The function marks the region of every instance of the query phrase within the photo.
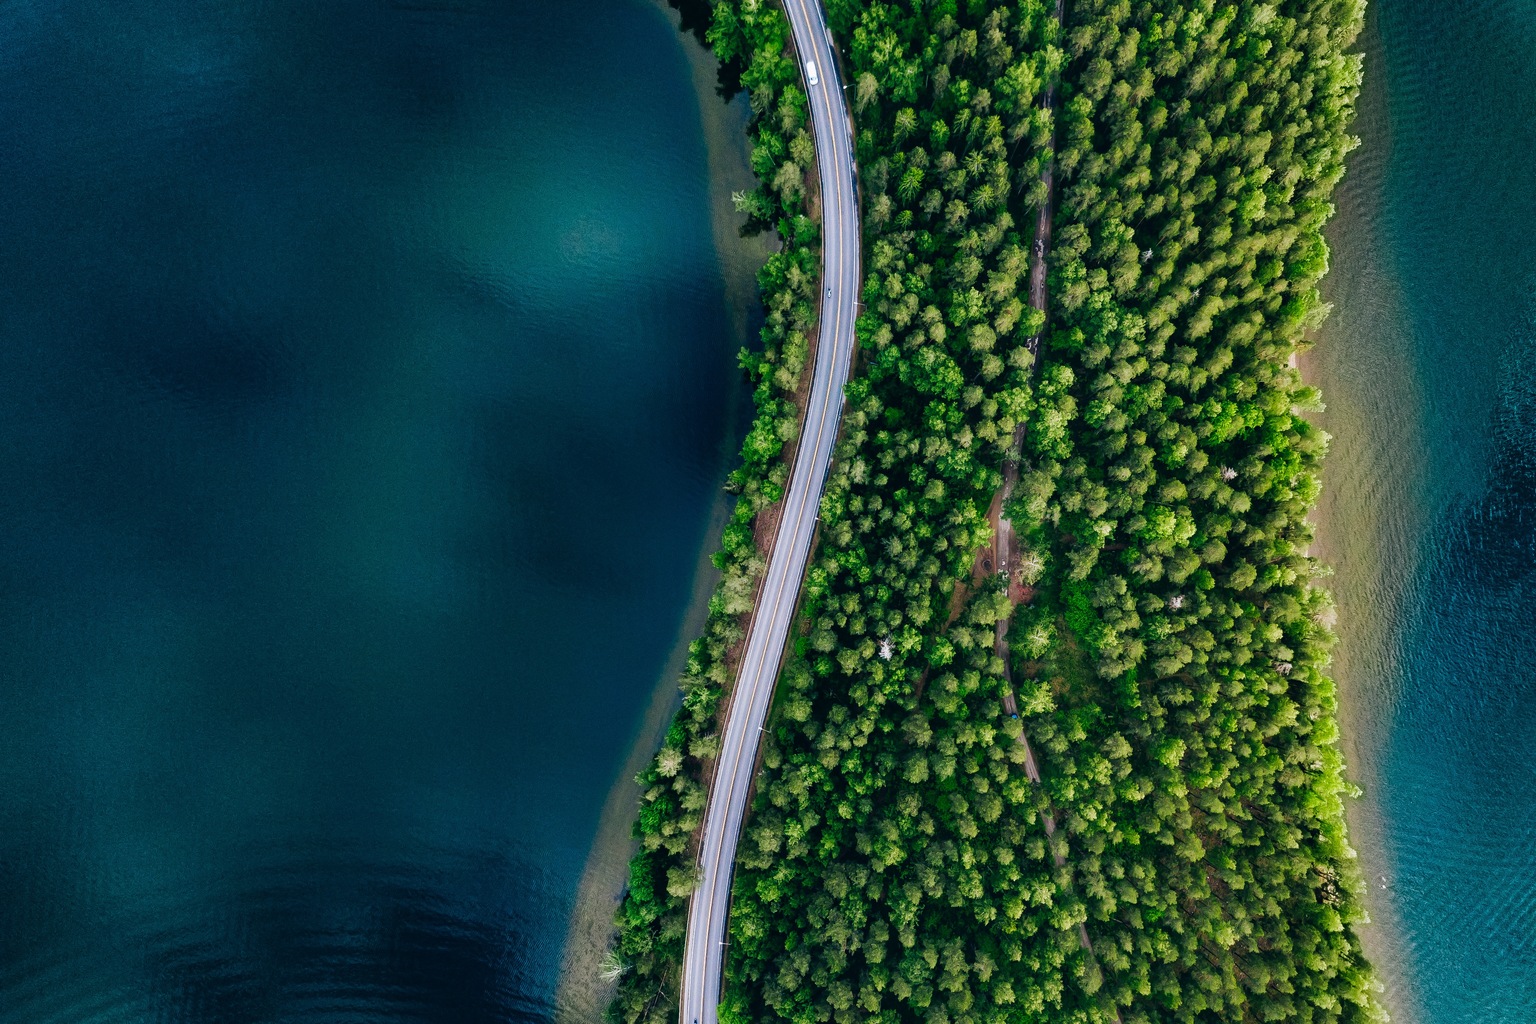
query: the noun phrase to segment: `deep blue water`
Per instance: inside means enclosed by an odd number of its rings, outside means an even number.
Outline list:
[[[1536,551],[1536,163],[1536,3],[1531,0],[1457,0],[1441,3],[1377,0],[1364,42],[1368,79],[1357,131],[1362,140],[1340,194],[1329,295],[1337,306],[1312,369],[1331,406],[1323,424],[1336,436],[1325,476],[1323,552],[1338,566],[1341,692],[1351,773],[1366,792],[1350,813],[1375,924],[1365,934],[1396,1020],[1424,1024],[1527,1024],[1536,1020]]]
[[[647,0],[112,0],[13,0],[0,6],[0,1020],[11,1022],[506,1021],[550,1015],[568,914],[600,813],[682,622],[735,428],[736,374],[699,105],[680,36]]]

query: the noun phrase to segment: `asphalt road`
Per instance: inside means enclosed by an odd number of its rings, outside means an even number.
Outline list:
[[[763,723],[767,714],[813,540],[821,495],[841,415],[854,346],[854,325],[861,282],[860,234],[851,122],[822,7],[817,0],[784,0],[810,106],[822,205],[823,273],[820,323],[811,387],[778,531],[756,605],[730,707],[705,816],[699,859],[700,881],[690,903],[681,988],[680,1024],[716,1024],[733,867]],[[815,64],[818,84],[810,85],[809,63]]]

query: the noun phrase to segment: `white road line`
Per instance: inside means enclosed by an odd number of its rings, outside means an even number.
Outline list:
[[[852,358],[861,261],[851,129],[835,55],[819,4],[788,0],[785,4],[802,69],[822,51],[827,71],[816,87],[807,86],[823,196],[823,282],[830,292],[822,304],[821,331],[805,420],[777,537],[740,668],[706,812],[699,862],[702,877],[690,903],[680,1000],[681,1024],[716,1024],[731,876],[757,749],[809,555],[822,493],[842,411],[842,393]]]

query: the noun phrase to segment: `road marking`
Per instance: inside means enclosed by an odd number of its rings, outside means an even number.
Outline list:
[[[819,134],[826,144],[818,146],[818,167],[827,197],[823,212],[823,276],[853,293],[853,302],[836,311],[824,305],[823,323],[829,334],[826,352],[819,352],[813,375],[813,389],[822,388],[821,405],[808,407],[804,426],[816,428],[809,461],[800,457],[807,452],[803,437],[792,468],[790,491],[796,498],[793,513],[780,522],[774,551],[784,557],[771,559],[761,599],[773,594],[766,621],[755,618],[737,681],[738,692],[746,686],[745,717],[738,726],[735,703],[725,731],[727,751],[717,769],[704,828],[703,845],[714,850],[707,865],[702,856],[699,866],[709,887],[697,890],[691,907],[682,998],[685,1011],[690,1003],[700,1004],[692,1018],[702,1024],[715,1024],[715,1008],[706,1004],[707,993],[718,990],[719,959],[705,957],[697,924],[707,936],[724,927],[723,915],[729,911],[729,876],[720,871],[728,837],[733,854],[740,834],[727,823],[745,815],[745,792],[739,789],[748,721],[762,720],[774,687],[762,685],[772,652],[775,679],[793,621],[794,604],[784,607],[785,590],[793,580],[796,595],[808,562],[813,531],[806,517],[813,479],[819,500],[829,468],[854,344],[857,339],[850,324],[845,332],[842,314],[857,315],[857,258],[850,270],[845,249],[860,246],[856,192],[857,186],[850,167],[851,196],[842,192],[842,162],[833,128],[839,122],[831,103],[829,85],[822,83],[815,94],[810,92],[813,129],[820,114]],[[805,25],[813,43],[816,29],[827,40],[830,54],[830,35],[823,19],[813,19],[804,0],[791,0],[785,5],[794,29],[793,10],[797,8]],[[841,112],[844,145],[852,146],[851,121],[845,106]],[[834,391],[839,399],[830,439],[827,430]],[[724,803],[718,800],[721,781],[725,783]],[[739,795],[744,804],[738,812],[734,808]],[[828,73],[837,74],[835,56]],[[814,56],[807,46],[803,58]]]

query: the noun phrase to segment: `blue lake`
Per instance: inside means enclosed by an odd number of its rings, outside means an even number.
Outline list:
[[[0,857],[0,1020],[22,1022],[508,1021],[551,1017],[572,906],[600,820],[692,605],[700,547],[713,540],[721,483],[741,427],[739,254],[717,222],[722,184],[706,127],[743,116],[696,85],[698,58],[662,6],[641,0],[368,0],[121,0],[19,0],[0,6]]]
[[[1363,40],[1368,76],[1356,132],[1363,139],[1339,193],[1332,270],[1324,289],[1337,307],[1306,370],[1330,403],[1322,423],[1335,437],[1325,472],[1320,552],[1337,568],[1340,646],[1337,659],[1347,759],[1364,795],[1349,811],[1373,920],[1363,937],[1386,985],[1386,1002],[1398,1024],[1529,1024],[1536,1019],[1536,458],[1536,66],[1536,3],[1532,0],[1376,1]]]

